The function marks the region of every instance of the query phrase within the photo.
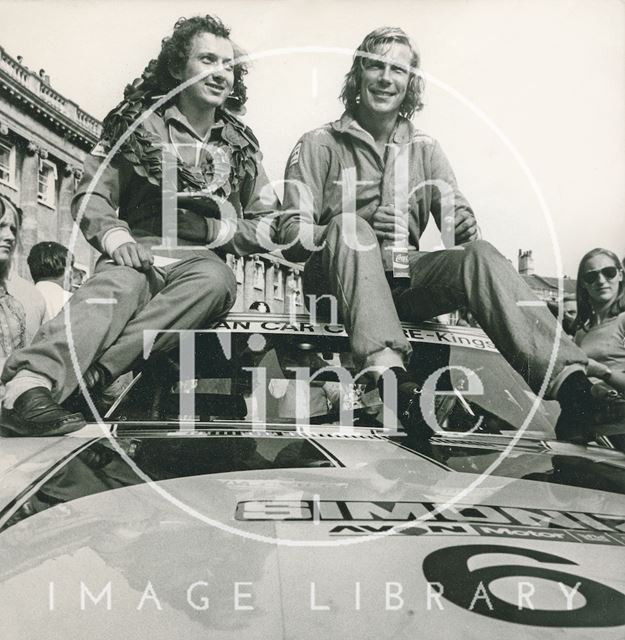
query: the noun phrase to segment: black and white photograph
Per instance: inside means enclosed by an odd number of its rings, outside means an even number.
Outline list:
[[[621,0],[239,0],[208,2],[193,0],[0,0],[0,621],[5,640],[188,640],[439,639],[625,639],[625,2]]]

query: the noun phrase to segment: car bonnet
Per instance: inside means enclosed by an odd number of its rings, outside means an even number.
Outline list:
[[[625,585],[625,503],[619,493],[535,479],[461,472],[444,461],[373,434],[342,438],[330,433],[302,439],[321,453],[302,462],[286,457],[282,467],[263,468],[260,462],[245,469],[172,475],[155,480],[112,458],[97,459],[109,446],[98,440],[58,439],[59,444],[30,454],[31,479],[14,496],[18,479],[25,482],[28,464],[9,469],[3,477],[0,561],[2,606],[11,612],[9,622],[18,633],[37,628],[39,637],[85,636],[90,630],[100,637],[205,637],[207,630],[221,637],[348,637],[481,636],[528,626],[528,637],[549,637],[565,628],[570,637],[588,637],[589,630],[601,627],[601,637],[622,637]],[[187,451],[227,440],[243,438],[224,431],[190,437]],[[515,606],[520,581],[531,582],[524,593],[535,608]],[[89,475],[80,477],[81,492],[75,493],[75,478],[66,474],[72,463]],[[581,457],[581,448],[556,452],[562,457]],[[164,434],[165,452],[175,450],[173,438]],[[579,581],[578,595],[570,595]],[[553,456],[544,455],[544,467]]]

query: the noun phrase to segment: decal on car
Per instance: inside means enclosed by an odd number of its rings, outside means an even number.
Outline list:
[[[429,583],[439,585],[438,594],[453,603],[469,611],[489,617],[520,624],[547,627],[611,627],[625,624],[625,594],[611,587],[573,572],[580,569],[578,563],[560,556],[531,549],[493,545],[461,545],[437,549],[425,557],[422,566],[424,576]],[[534,592],[535,579],[552,582],[555,594],[559,588],[562,596],[559,607],[535,608],[529,599]],[[521,597],[517,603],[512,603],[499,597],[490,585],[507,578],[521,578],[519,590],[527,585],[525,603]],[[506,554],[514,557],[506,564],[499,563],[489,566],[475,566],[475,558],[487,554]],[[573,596],[584,598],[581,606],[572,607]]]
[[[218,323],[205,332],[254,333],[276,333],[293,335],[333,336],[344,337],[348,336],[342,324],[316,323],[272,319],[263,321],[257,320],[225,320]],[[498,352],[492,341],[482,334],[455,329],[421,328],[408,328],[404,327],[403,331],[409,341],[417,342],[469,347],[481,350]]]
[[[462,504],[446,509],[442,505],[431,502],[391,502],[291,500],[259,500],[238,502],[235,515],[236,520],[251,521],[282,520],[287,521],[341,522],[349,523],[332,526],[327,532],[331,536],[368,535],[376,534],[409,536],[422,535],[464,535],[528,539],[625,546],[625,515],[617,515],[533,508]],[[372,520],[378,524],[369,524]]]

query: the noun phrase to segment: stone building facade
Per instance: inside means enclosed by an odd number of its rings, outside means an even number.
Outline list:
[[[16,265],[19,274],[29,278],[26,258],[32,245],[43,240],[55,240],[69,247],[73,223],[70,211],[70,203],[80,177],[85,156],[98,140],[101,129],[100,123],[76,104],[53,89],[44,69],[36,73],[24,65],[20,57],[14,58],[0,46],[0,192],[21,208],[24,214]],[[91,269],[96,254],[78,233],[72,248],[77,262]]]
[[[255,302],[265,302],[268,306],[270,312],[288,314],[304,312],[304,303],[302,281],[303,265],[291,263],[276,255],[270,254],[265,254],[246,258],[236,258],[231,255],[227,256],[227,262],[234,271],[237,283],[237,298],[233,311],[245,311]]]

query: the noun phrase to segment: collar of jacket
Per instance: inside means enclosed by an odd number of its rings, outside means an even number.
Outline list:
[[[361,138],[363,133],[371,138],[371,134],[362,127],[353,116],[344,111],[340,119],[331,123],[331,128],[339,133],[344,133],[356,137]],[[407,143],[413,138],[414,132],[414,126],[409,120],[399,115],[391,139],[397,143]]]
[[[189,122],[187,118],[180,110],[176,104],[172,104],[166,108],[163,114],[163,119],[166,125],[174,122],[185,129],[194,137],[203,143],[205,139],[201,138]],[[215,122],[209,131],[208,136],[212,135],[213,131],[223,128],[224,122],[221,116],[222,114],[219,109],[215,114]]]
[[[230,112],[221,108],[217,108],[215,115],[215,123],[210,131],[209,136],[214,132],[219,133],[219,138],[230,146],[239,149],[250,147],[253,153],[259,152],[259,143],[257,139],[250,128]],[[163,121],[166,125],[171,122],[175,122],[183,127],[194,137],[202,142],[206,141],[199,137],[197,133],[191,125],[186,117],[180,110],[176,104],[171,104],[166,108],[162,114]]]

